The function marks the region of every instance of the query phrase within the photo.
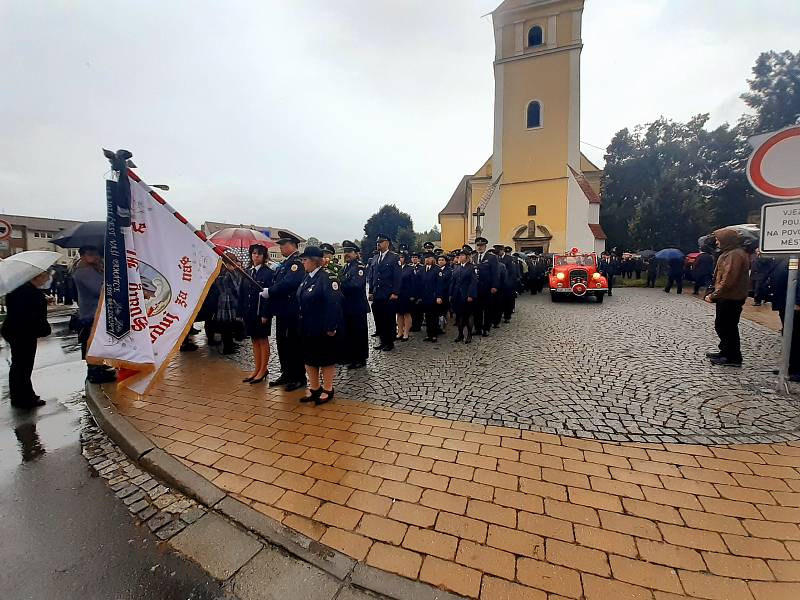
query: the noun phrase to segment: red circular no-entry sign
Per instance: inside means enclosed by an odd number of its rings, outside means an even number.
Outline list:
[[[11,224],[7,221],[0,219],[0,241],[8,240],[11,236],[12,228]]]
[[[781,130],[753,137],[749,140],[755,149],[748,161],[747,168],[747,176],[752,186],[759,192],[767,196],[778,199],[785,200],[800,198],[800,126],[791,126]]]

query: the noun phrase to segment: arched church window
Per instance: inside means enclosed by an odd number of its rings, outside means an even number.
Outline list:
[[[541,26],[535,25],[529,30],[528,35],[528,47],[534,47],[539,46],[543,44],[543,30]]]
[[[537,128],[541,127],[542,120],[541,109],[541,103],[538,101],[532,101],[528,104],[527,111],[527,116],[526,120],[528,129]]]

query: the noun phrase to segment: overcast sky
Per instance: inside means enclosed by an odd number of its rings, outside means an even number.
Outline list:
[[[303,235],[334,241],[362,235],[364,221],[383,203],[393,203],[412,215],[417,231],[431,227],[462,175],[475,171],[491,153],[494,43],[489,13],[500,0],[273,0],[212,2],[207,0],[57,1],[0,0],[0,212],[78,219],[103,219],[105,162],[99,148],[130,148],[145,182],[170,184],[167,199],[199,226],[204,219],[287,227]],[[587,0],[584,16],[582,67],[582,141],[605,149],[615,131],[664,116],[682,120],[700,112],[712,112],[712,124],[736,120],[745,107],[738,98],[759,51],[797,49],[800,1],[783,0]],[[600,163],[603,151],[584,144],[583,151]]]

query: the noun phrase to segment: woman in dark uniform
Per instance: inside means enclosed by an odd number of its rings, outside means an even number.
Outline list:
[[[249,249],[251,264],[248,274],[262,286],[258,287],[247,281],[242,281],[242,286],[239,296],[239,314],[244,322],[246,334],[252,339],[254,362],[254,369],[252,374],[242,381],[247,383],[256,384],[265,381],[268,375],[268,364],[270,356],[269,336],[271,335],[271,315],[269,311],[269,301],[261,298],[260,293],[263,289],[271,286],[273,278],[273,273],[266,263],[268,254],[265,246],[258,244],[253,244]]]
[[[306,275],[297,291],[297,297],[300,309],[300,317],[299,326],[301,353],[303,357],[308,383],[308,392],[300,402],[313,402],[318,405],[328,402],[334,398],[334,381],[337,359],[341,354],[340,349],[341,336],[339,332],[343,322],[342,305],[342,295],[337,281],[333,280],[323,268],[323,252],[318,246],[308,246],[300,256]]]
[[[45,405],[44,401],[34,392],[31,381],[31,376],[35,360],[38,338],[47,336],[52,332],[47,319],[47,300],[40,286],[44,286],[50,277],[49,272],[43,272],[6,295],[7,315],[1,327],[2,336],[10,345],[11,361],[9,372],[9,393],[11,405],[16,408],[31,409]]]
[[[399,295],[396,302],[397,316],[397,341],[408,341],[413,322],[412,313],[414,306],[419,298],[418,288],[419,280],[417,271],[409,261],[409,255],[406,251],[399,254],[399,262],[401,270]]]
[[[473,330],[473,312],[478,293],[477,286],[477,267],[468,259],[472,249],[466,246],[457,253],[458,266],[453,270],[450,289],[450,302],[456,318],[456,324],[459,333],[454,342],[471,343]],[[464,334],[466,328],[466,338]]]

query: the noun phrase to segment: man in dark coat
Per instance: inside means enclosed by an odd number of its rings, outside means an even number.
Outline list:
[[[503,321],[508,324],[515,309],[517,291],[520,277],[520,267],[517,259],[511,254],[512,248],[508,246],[501,247],[500,254],[500,260],[506,267],[506,281],[505,292],[502,301]]]
[[[370,310],[366,294],[366,285],[367,277],[366,266],[359,260],[359,247],[353,242],[346,240],[341,244],[346,264],[340,274],[341,290],[343,297],[344,336],[345,342],[345,363],[348,369],[356,369],[365,367],[369,350],[367,316]]]
[[[608,253],[602,253],[598,266],[598,271],[607,279],[608,285],[608,297],[612,296],[614,280],[614,278],[617,273],[617,264],[612,255]]]
[[[482,236],[475,239],[476,251],[471,255],[472,262],[478,267],[478,301],[475,310],[475,330],[480,333],[483,337],[487,337],[492,325],[492,314],[493,301],[500,289],[500,265],[496,256],[487,250],[488,240]]]
[[[677,285],[677,294],[682,294],[682,290],[684,273],[684,259],[676,257],[668,260],[668,277],[666,286],[664,291],[669,294],[673,284]]]
[[[420,279],[420,288],[421,304],[425,317],[426,336],[423,341],[430,342],[436,342],[439,330],[438,318],[439,314],[439,307],[443,300],[443,290],[441,280],[443,276],[441,269],[435,263],[435,254],[429,251],[424,253],[424,264],[421,268],[419,275]]]
[[[751,273],[751,277],[753,288],[753,297],[755,306],[759,306],[769,298],[769,285],[771,272],[775,266],[774,259],[768,256],[762,255],[760,251],[757,251],[756,255],[752,262]]]
[[[390,239],[385,234],[379,234],[377,238],[379,251],[374,260],[374,264],[369,283],[369,299],[372,303],[372,307],[380,342],[374,349],[388,351],[394,350],[394,341],[396,337],[396,304],[400,287],[400,277],[401,273],[398,255],[390,250]]]
[[[702,250],[695,260],[692,270],[694,281],[694,295],[698,295],[700,287],[707,288],[710,284],[712,279],[714,268],[714,259],[713,255]]]
[[[299,238],[288,232],[280,231],[278,242],[282,255],[285,259],[276,272],[271,286],[263,290],[261,296],[270,300],[270,309],[276,317],[276,341],[281,368],[281,375],[275,380],[269,383],[270,387],[284,385],[287,392],[306,387],[305,368],[301,354],[299,323],[299,306],[297,298],[297,289],[303,281],[305,274],[298,252]]]

